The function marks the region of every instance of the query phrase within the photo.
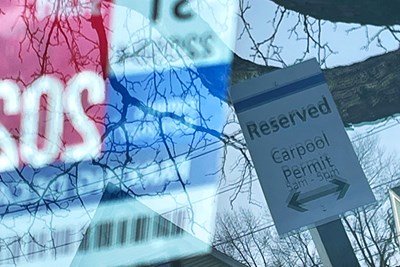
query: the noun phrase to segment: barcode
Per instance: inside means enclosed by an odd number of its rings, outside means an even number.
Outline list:
[[[27,233],[23,235],[0,239],[0,263],[17,263],[24,259],[27,261],[42,260],[44,258],[50,257],[54,258],[58,256],[69,254],[77,248],[81,239],[81,231],[74,231],[68,227],[59,231],[50,230],[46,231],[40,231],[37,233]]]
[[[117,221],[97,222],[97,224],[93,225],[88,228],[80,246],[80,250],[88,252],[91,250],[99,250],[116,246],[133,245],[151,241],[155,239],[172,237],[182,235],[184,230],[160,215],[152,216],[148,216],[142,215],[142,216],[131,218],[123,218]],[[181,224],[184,220],[184,216],[182,212],[177,216],[181,218]]]
[[[23,259],[27,261],[41,260],[48,258],[54,259],[61,256],[70,254],[75,252],[78,247],[80,251],[86,251],[108,249],[115,246],[123,246],[134,245],[160,238],[165,238],[177,236],[183,234],[184,230],[181,228],[185,226],[185,211],[175,211],[165,215],[173,222],[159,215],[151,216],[149,214],[131,218],[120,218],[116,220],[102,221],[90,226],[86,229],[86,233],[82,236],[82,228],[75,229],[68,227],[59,230],[49,229],[29,234],[25,233],[19,236],[0,239],[0,264],[5,263],[13,264],[17,263]]]

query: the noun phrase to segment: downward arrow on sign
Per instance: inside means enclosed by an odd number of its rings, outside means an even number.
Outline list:
[[[301,205],[315,200],[328,195],[332,194],[339,193],[337,199],[343,198],[347,191],[350,185],[342,179],[338,177],[336,177],[328,182],[331,184],[326,185],[303,194],[300,192],[294,192],[290,198],[287,206],[295,210],[300,212],[304,212],[308,210]]]

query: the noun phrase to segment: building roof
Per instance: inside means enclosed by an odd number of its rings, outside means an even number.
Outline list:
[[[181,260],[182,266],[183,267],[205,267],[203,266],[212,267],[246,267],[246,265],[242,264],[230,257],[212,247],[212,251],[210,253],[199,255]]]
[[[396,186],[398,187],[394,187],[390,189],[390,190],[396,194],[398,194],[396,195],[400,197],[400,186]]]

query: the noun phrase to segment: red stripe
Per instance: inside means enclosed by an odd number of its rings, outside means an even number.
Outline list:
[[[27,5],[24,0],[16,1],[0,1],[0,44],[0,55],[2,59],[0,66],[0,79],[10,79],[17,82],[22,91],[35,80],[42,75],[49,74],[58,78],[65,83],[75,74],[84,70],[91,70],[107,78],[106,70],[108,59],[108,46],[109,26],[112,4],[104,2],[100,3],[101,7],[101,16],[92,14],[94,9],[90,6],[83,7],[81,2],[87,2],[87,0],[53,0],[39,1],[29,0]],[[20,129],[20,116],[6,116],[3,111],[2,99],[0,101],[0,121],[18,140]],[[81,142],[81,138],[65,118],[63,142],[67,144],[75,144]],[[88,109],[88,115],[102,122],[105,112],[105,106]],[[45,97],[41,100],[40,135],[45,136],[45,119],[46,108]],[[82,98],[84,109],[88,108],[85,93]],[[38,142],[39,146],[43,143],[44,139],[40,136]],[[102,125],[98,123],[98,130],[103,131]],[[73,5],[70,9],[66,6],[67,2]],[[41,2],[46,4],[39,6]]]

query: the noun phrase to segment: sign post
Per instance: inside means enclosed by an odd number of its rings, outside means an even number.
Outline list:
[[[323,265],[324,266],[334,266],[332,267],[341,266],[345,267],[347,266],[351,266],[355,267],[360,266],[350,242],[347,235],[340,218],[337,219],[328,223],[310,229],[310,233],[312,237]]]
[[[313,227],[335,220],[341,214],[347,211],[376,201],[359,163],[349,139],[344,129],[343,124],[318,63],[314,59],[288,68],[269,73],[260,77],[245,81],[233,87],[231,93],[232,100],[247,144],[278,233],[282,235],[306,226]]]

